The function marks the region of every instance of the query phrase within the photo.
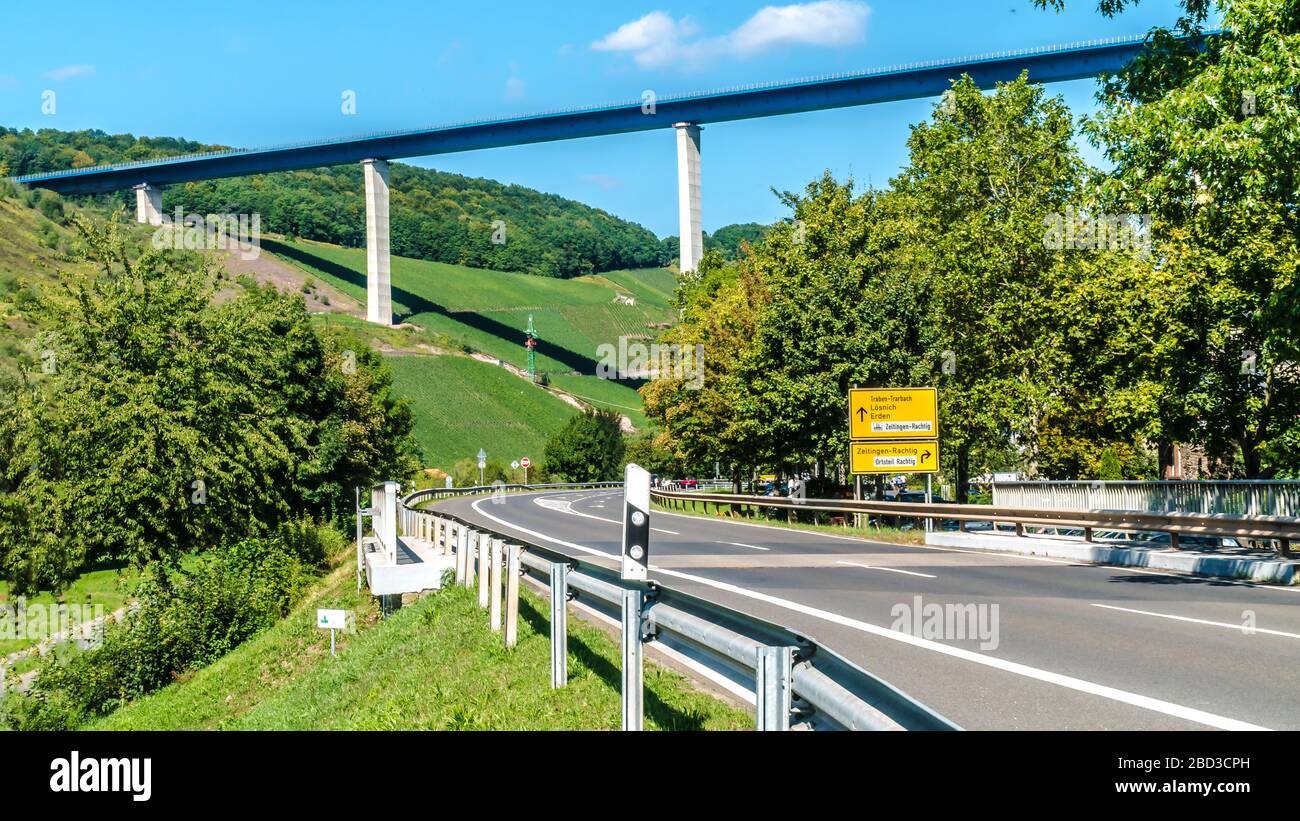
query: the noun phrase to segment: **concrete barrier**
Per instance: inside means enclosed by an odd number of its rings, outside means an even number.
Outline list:
[[[1300,581],[1299,562],[1263,558],[1223,555],[1185,550],[1178,551],[1124,546],[1116,546],[1057,538],[1031,536],[1021,537],[991,533],[945,532],[927,532],[925,541],[927,545],[956,547],[1004,553],[1042,556],[1098,564],[1145,568],[1223,578],[1240,579],[1260,583],[1291,585]]]

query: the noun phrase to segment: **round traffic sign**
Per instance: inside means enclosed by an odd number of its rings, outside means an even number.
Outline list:
[[[531,465],[531,460],[526,456],[520,460],[520,465],[524,468],[529,468]]]

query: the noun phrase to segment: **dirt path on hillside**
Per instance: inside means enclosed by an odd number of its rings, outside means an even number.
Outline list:
[[[233,278],[248,274],[261,284],[270,283],[283,292],[303,293],[308,311],[345,313],[364,320],[366,313],[365,306],[355,299],[313,276],[315,286],[310,293],[304,293],[301,288],[310,274],[270,253],[261,253],[254,259],[244,259],[236,248],[224,253],[223,265]],[[415,350],[395,348],[388,344],[381,344],[376,347],[380,352],[390,355],[444,355],[448,352],[427,344],[418,344]],[[527,371],[481,352],[474,352],[469,355],[479,361],[502,367],[517,377],[528,379]],[[560,400],[583,412],[593,406],[552,385],[542,387]],[[631,435],[637,431],[629,416],[620,414],[620,429]],[[218,297],[227,297],[234,293],[231,289]]]
[[[302,294],[306,301],[307,310],[311,312],[329,312],[344,313],[364,319],[366,315],[365,306],[352,297],[316,277],[311,277],[315,285],[310,293],[302,292],[303,285],[310,275],[305,271],[284,261],[270,253],[262,252],[254,259],[244,259],[238,249],[231,249],[225,252],[222,264],[233,278],[248,274],[261,284],[271,283],[281,292],[294,292]]]
[[[502,367],[514,375],[527,380],[529,376],[526,370],[486,354],[476,352],[471,354],[471,358],[490,364]],[[556,397],[579,410],[585,411],[593,406],[562,390],[552,385],[542,387]],[[626,433],[636,433],[636,429],[628,416],[620,414],[620,429]]]

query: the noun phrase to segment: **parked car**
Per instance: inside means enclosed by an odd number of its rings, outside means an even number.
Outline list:
[[[923,528],[925,519],[920,517],[907,517],[887,515],[872,516],[872,523],[878,526],[896,527],[902,529]],[[904,488],[893,493],[885,491],[885,501],[891,502],[914,503],[922,504],[926,501],[924,491],[909,490]],[[939,525],[942,530],[957,530],[958,526],[956,520],[942,520]],[[935,504],[946,504],[951,502],[938,494],[931,494],[931,502]]]

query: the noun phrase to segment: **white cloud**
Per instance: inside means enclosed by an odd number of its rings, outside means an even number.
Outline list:
[[[526,95],[526,86],[523,80],[517,76],[517,66],[513,64],[510,66],[511,74],[505,85],[505,97],[508,99],[523,99]]]
[[[86,64],[71,64],[54,69],[45,73],[45,77],[50,80],[63,81],[76,78],[87,77],[93,75],[95,71],[95,66]]]
[[[590,44],[593,50],[630,54],[639,67],[646,68],[669,66],[688,67],[719,57],[751,58],[778,47],[797,45],[810,45],[828,47],[844,46],[859,42],[864,38],[871,7],[860,0],[817,0],[817,2],[764,7],[734,30],[722,36],[700,37],[698,26],[689,18],[674,19],[664,11],[656,11],[621,26],[613,32]]]
[[[823,0],[812,3],[765,7],[729,35],[730,45],[739,54],[756,54],[773,47],[789,45],[844,46],[860,41],[864,35],[870,9],[865,3],[840,0]]]
[[[599,51],[624,52],[632,53],[638,65],[645,68],[668,64],[676,59],[685,42],[698,33],[698,27],[688,18],[676,20],[664,12],[656,11],[621,26],[613,32],[591,44],[592,49]]]

